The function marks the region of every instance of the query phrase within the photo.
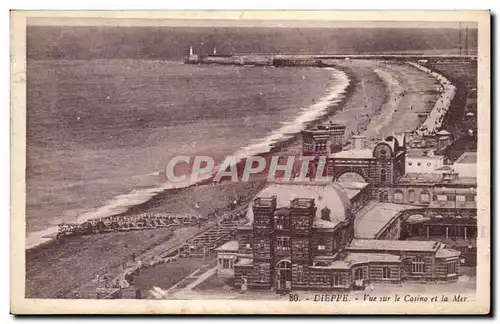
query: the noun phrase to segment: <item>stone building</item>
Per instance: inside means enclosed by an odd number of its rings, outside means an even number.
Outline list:
[[[229,265],[233,261],[234,287],[241,287],[244,281],[249,289],[274,289],[279,292],[294,289],[349,289],[360,282],[382,282],[397,283],[403,280],[442,280],[457,279],[459,266],[459,252],[447,248],[438,242],[424,241],[407,241],[355,239],[355,213],[353,213],[353,203],[357,201],[366,203],[369,192],[369,185],[359,189],[348,188],[349,184],[337,183],[310,183],[301,184],[275,183],[271,184],[260,192],[249,206],[247,216],[250,221],[247,225],[239,227],[236,241],[231,241],[220,247],[219,261]],[[227,268],[219,276],[227,278]],[[454,263],[448,267],[447,263]]]
[[[461,176],[450,167],[436,163],[438,171],[427,173],[406,173],[406,136],[391,136],[368,147],[364,136],[353,136],[351,149],[340,150],[343,127],[321,128],[303,132],[305,154],[316,156],[326,156],[327,172],[334,182],[272,183],[261,191],[248,206],[247,213],[248,224],[238,227],[235,240],[220,247],[219,264],[231,265],[232,283],[238,288],[244,284],[250,289],[274,289],[278,291],[297,289],[350,289],[357,285],[373,282],[397,283],[406,280],[430,281],[458,279],[460,264],[470,264],[475,256],[475,238],[477,234],[476,186],[475,178]],[[221,276],[227,276],[227,270],[221,270]],[[355,173],[354,179],[346,176]]]

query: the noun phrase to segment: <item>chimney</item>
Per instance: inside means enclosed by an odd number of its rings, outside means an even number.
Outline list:
[[[353,145],[353,149],[357,150],[361,150],[366,148],[366,137],[361,135],[353,135],[352,137]]]

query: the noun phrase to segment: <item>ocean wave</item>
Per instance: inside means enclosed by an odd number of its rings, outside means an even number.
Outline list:
[[[255,155],[267,153],[271,151],[274,145],[290,139],[304,129],[308,124],[317,120],[325,116],[329,113],[328,109],[342,101],[350,81],[346,73],[331,67],[325,68],[331,70],[333,79],[330,86],[326,89],[326,94],[315,103],[307,107],[301,108],[301,114],[295,119],[289,122],[285,122],[282,126],[265,137],[255,140],[255,143],[250,144],[238,150],[233,154],[238,162]],[[168,182],[157,187],[151,188],[137,189],[125,194],[118,195],[110,200],[104,205],[95,210],[83,213],[77,219],[77,223],[81,223],[93,219],[107,217],[126,212],[133,207],[147,202],[157,195],[168,190],[186,188],[203,182],[213,178],[220,165],[217,165],[212,173],[202,174],[194,181],[188,176],[185,181],[173,182]],[[52,227],[45,230],[29,233],[26,239],[26,248],[28,249],[46,242],[54,238],[58,231],[58,227]],[[154,172],[147,175],[159,174],[159,172]]]

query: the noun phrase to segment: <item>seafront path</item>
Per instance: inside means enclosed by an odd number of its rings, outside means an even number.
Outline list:
[[[333,122],[346,125],[346,136],[349,137],[354,134],[362,134],[366,136],[369,143],[378,139],[382,139],[394,133],[399,134],[409,131],[415,131],[423,119],[418,115],[426,115],[431,111],[440,95],[438,90],[440,85],[434,77],[408,64],[401,63],[397,64],[375,61],[366,61],[358,62],[354,60],[349,61],[337,61],[338,65],[353,72],[356,77],[356,87],[351,97],[346,103],[343,110],[337,113],[330,118]],[[382,82],[385,88],[383,94],[373,90],[373,82]],[[361,73],[368,68],[369,72]]]

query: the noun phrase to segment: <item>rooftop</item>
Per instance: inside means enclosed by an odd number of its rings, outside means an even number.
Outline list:
[[[288,183],[272,183],[257,194],[255,198],[263,198],[261,199],[276,197],[276,210],[284,208],[290,208],[292,200],[300,199],[302,200],[313,199],[316,207],[316,216],[315,220],[323,220],[316,224],[322,224],[322,227],[333,227],[346,218],[348,211],[352,207],[347,194],[339,184],[330,182],[326,183],[307,182],[299,183],[290,182]],[[247,218],[253,222],[253,209],[254,201],[251,201],[247,210]],[[327,208],[330,210],[329,221],[321,218],[323,208]]]
[[[441,181],[443,176],[441,173],[406,173],[406,174],[400,177],[397,181],[397,183],[404,184],[406,183],[413,184],[423,183],[428,184],[428,183],[432,184],[437,183]]]
[[[464,163],[473,164],[477,163],[477,152],[464,152],[457,160],[455,163]]]
[[[437,251],[439,252],[436,253],[436,257],[443,258],[456,257],[460,256],[461,253],[459,251],[451,249],[443,248]]]
[[[365,149],[354,149],[346,150],[335,153],[330,154],[329,158],[341,158],[362,159],[369,159],[373,158],[373,153],[372,149],[367,148]]]
[[[351,264],[349,262],[341,260],[339,260],[331,263],[330,265],[326,266],[312,266],[309,268],[328,269],[349,269]]]
[[[442,172],[434,173],[407,173],[396,180],[396,184],[419,184],[440,185],[444,186],[455,185],[471,185],[473,186],[477,184],[477,178],[472,176],[461,176],[459,175],[455,178],[444,180],[444,176],[450,172],[455,172],[453,168],[446,166],[444,166],[436,170]]]
[[[346,126],[344,125],[329,123],[330,124],[318,125],[315,127],[306,129],[304,132],[317,132],[322,133],[327,130],[342,129],[342,130],[346,128]]]
[[[346,194],[349,199],[351,199],[355,197],[361,190],[367,186],[368,186],[368,183],[362,182],[336,182],[342,189]]]
[[[327,265],[322,266],[318,265],[313,266],[310,268],[325,269],[349,269],[352,265],[360,263],[377,262],[397,262],[401,261],[401,257],[397,255],[388,254],[382,253],[347,253],[344,259],[334,261]]]
[[[445,130],[442,130],[440,131],[435,134],[440,135],[444,136],[442,135],[448,136],[446,135],[451,135],[450,132],[449,132]]]
[[[397,262],[401,260],[401,257],[397,255],[381,253],[348,253],[345,258],[344,261],[346,261],[352,264],[353,263],[376,262]]]
[[[439,168],[436,169],[436,171],[449,171],[453,172],[454,170],[453,168],[447,165],[443,166]]]
[[[379,232],[393,219],[403,210],[417,208],[414,206],[408,205],[377,202],[372,201],[365,207],[361,209],[355,217],[354,226],[354,237],[362,239],[374,239]]]
[[[413,241],[391,240],[380,240],[358,239],[354,239],[351,243],[347,248],[348,250],[353,251],[360,250],[383,251],[437,251],[441,245],[437,242],[433,241]]]
[[[238,246],[239,248],[238,241],[234,240],[235,241],[229,241],[221,245],[214,250],[217,251],[234,251],[234,252],[238,251]]]

